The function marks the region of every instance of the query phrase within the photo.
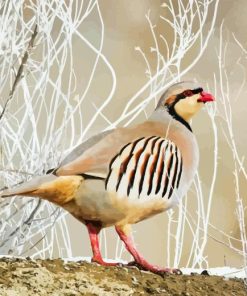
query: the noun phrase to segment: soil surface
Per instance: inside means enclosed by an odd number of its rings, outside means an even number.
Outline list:
[[[156,275],[149,272],[141,271],[135,267],[103,267],[96,264],[82,261],[64,263],[61,259],[51,260],[32,260],[28,258],[26,260],[14,258],[0,258],[0,296],[43,296],[50,295],[54,296],[99,295],[105,296],[110,295],[116,296],[135,295],[182,295],[186,296],[201,295],[205,295],[212,296],[216,295],[227,296],[234,295],[238,296],[247,295],[247,291],[243,281],[239,279],[227,279],[223,277],[203,275]]]

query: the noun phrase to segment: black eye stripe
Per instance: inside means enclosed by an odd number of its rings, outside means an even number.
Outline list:
[[[187,97],[188,95],[188,97],[193,95],[194,93],[193,94],[192,90],[187,90],[182,93]]]
[[[201,88],[195,88],[197,89],[189,90],[191,89],[186,90],[181,93],[177,95],[176,100],[176,101],[182,99],[187,98],[185,97],[189,97],[191,96],[202,92],[204,90]]]
[[[182,99],[185,99],[187,97],[203,92],[203,88],[199,87],[201,88],[197,88],[190,90],[192,89],[188,89],[177,95],[176,96],[173,102],[169,104],[167,103],[165,103],[165,107],[166,105],[168,109],[173,108],[178,101]],[[190,96],[189,94],[185,95],[185,92],[191,92]]]
[[[186,97],[182,92],[180,95],[179,93],[176,97],[176,101],[178,101],[178,100],[186,98]]]
[[[192,90],[193,94],[197,94],[202,92],[204,90],[201,88],[197,88]]]

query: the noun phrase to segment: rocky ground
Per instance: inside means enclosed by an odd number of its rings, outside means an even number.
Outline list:
[[[8,258],[0,258],[0,296],[43,296],[50,295],[54,296],[99,295],[117,295],[121,296],[130,295],[188,295],[207,295],[212,296],[216,295],[227,296],[242,296],[247,295],[247,291],[243,281],[239,279],[227,279],[222,277],[203,275],[166,275],[162,276],[142,271],[136,268],[116,267],[104,267],[81,261],[64,263],[61,259],[51,260],[39,260]]]

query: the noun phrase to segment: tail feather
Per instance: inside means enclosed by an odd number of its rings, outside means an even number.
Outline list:
[[[50,182],[58,178],[56,176],[51,174],[52,175],[47,175],[39,176],[35,177],[29,181],[23,183],[13,188],[4,189],[0,194],[0,197],[5,197],[17,195],[24,195],[30,193],[35,190],[36,190],[44,183]]]

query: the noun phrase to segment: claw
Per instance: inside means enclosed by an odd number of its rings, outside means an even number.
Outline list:
[[[183,275],[183,273],[180,269],[176,269],[176,270],[175,274],[179,275]]]
[[[125,244],[126,248],[134,258],[134,262],[130,262],[127,266],[135,266],[142,270],[153,272],[153,273],[162,275],[167,274],[182,274],[181,270],[177,269],[169,268],[162,268],[158,266],[150,264],[150,263],[146,261],[143,257],[137,250],[134,244],[132,237],[124,232],[122,228],[116,227],[116,230],[120,238]]]
[[[166,268],[162,269],[162,268],[159,270],[157,270],[158,275],[159,273],[163,274],[162,273],[166,274],[170,274],[181,275],[183,274],[181,270],[180,269],[172,268]]]
[[[127,264],[126,263],[126,267],[137,267],[138,269],[152,272],[156,274],[163,275],[171,274],[182,275],[182,271],[180,269],[170,268],[161,268],[157,266],[149,264],[145,264],[146,262],[143,264],[139,263],[135,261],[132,261]]]
[[[97,258],[93,257],[91,260],[91,262],[96,263],[100,264],[98,265],[107,266],[119,266],[120,264],[121,263],[106,262],[101,258]]]

